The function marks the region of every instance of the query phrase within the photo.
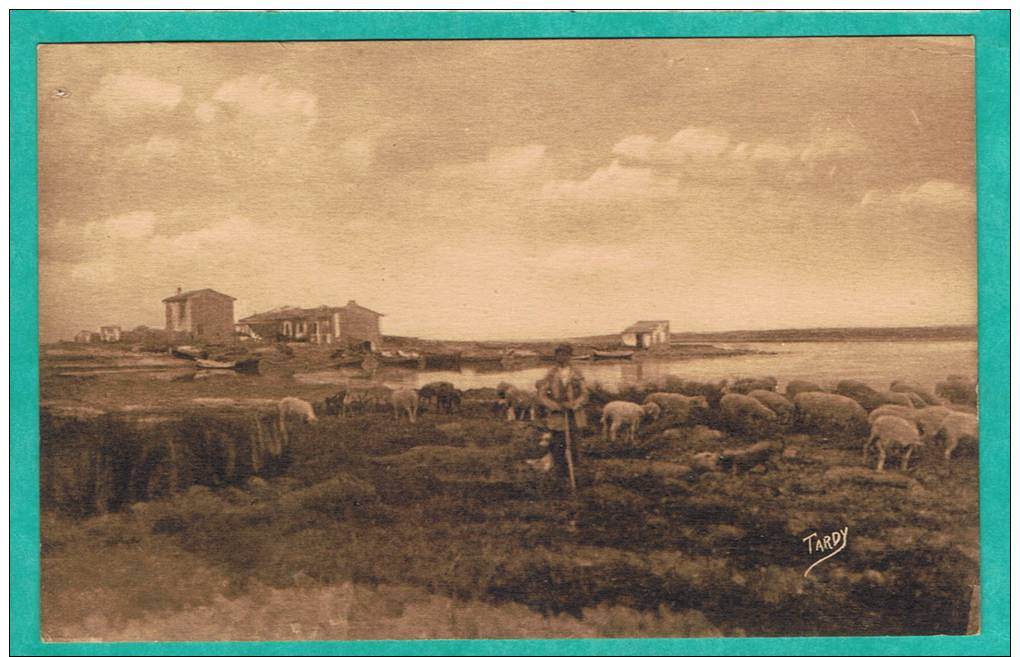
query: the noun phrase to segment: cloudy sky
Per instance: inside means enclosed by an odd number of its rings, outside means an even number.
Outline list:
[[[670,319],[676,331],[831,326],[883,326],[973,323],[976,317],[973,52],[971,39],[870,38],[866,39],[728,39],[210,44],[51,45],[39,49],[41,332],[45,342],[104,324],[163,326],[162,299],[176,290],[210,287],[237,297],[236,317],[282,305],[344,304],[349,298],[385,314],[384,333],[446,338],[537,338],[615,332],[636,319]]]

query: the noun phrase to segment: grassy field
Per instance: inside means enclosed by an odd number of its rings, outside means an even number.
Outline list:
[[[770,430],[734,431],[710,409],[695,426],[676,426],[666,418],[643,428],[636,447],[584,435],[577,496],[525,462],[542,455],[539,430],[526,422],[509,424],[491,416],[492,390],[471,390],[460,415],[425,414],[416,425],[394,421],[386,410],[292,427],[288,449],[278,456],[264,452],[270,425],[268,401],[295,392],[285,373],[190,382],[112,380],[99,385],[63,378],[43,379],[44,401],[61,403],[62,413],[45,410],[42,419],[42,606],[44,635],[53,640],[291,639],[958,634],[974,628],[973,588],[978,582],[977,450],[967,445],[948,468],[930,448],[907,474],[863,469],[858,438]],[[699,469],[692,455],[747,446],[764,439],[776,446],[767,462],[735,472]],[[802,538],[848,527],[848,548],[803,576],[812,562]],[[321,400],[329,388],[305,387],[300,396]],[[72,405],[113,412],[65,412]]]

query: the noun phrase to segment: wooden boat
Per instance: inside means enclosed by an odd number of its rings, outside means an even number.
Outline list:
[[[632,359],[634,352],[630,351],[599,351],[595,350],[592,355],[592,360],[625,360]]]
[[[171,355],[177,358],[189,360],[207,359],[209,353],[196,347],[184,345],[186,346],[174,347],[171,348]]]
[[[196,364],[200,369],[221,370],[232,370],[248,372],[257,371],[260,362],[260,358],[249,358],[247,359],[228,361],[220,361],[205,359],[195,359]]]

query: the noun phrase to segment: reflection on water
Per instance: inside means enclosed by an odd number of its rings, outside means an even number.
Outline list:
[[[773,353],[687,360],[647,360],[639,362],[574,362],[590,382],[598,381],[609,388],[646,382],[660,381],[668,375],[703,381],[772,375],[779,380],[781,389],[791,379],[806,379],[827,387],[845,378],[859,379],[877,388],[887,388],[892,381],[899,379],[917,381],[929,387],[952,374],[977,376],[977,343],[970,341],[947,341],[943,342],[853,342],[745,343],[731,346]],[[495,386],[504,381],[520,387],[530,387],[549,369],[548,363],[536,366],[505,370],[480,369],[467,366],[458,371],[421,371],[396,368],[381,368],[373,380],[390,386],[405,385],[419,387],[433,381],[448,381],[463,389]],[[312,384],[370,383],[360,372],[348,370],[330,370],[294,375],[297,380]]]

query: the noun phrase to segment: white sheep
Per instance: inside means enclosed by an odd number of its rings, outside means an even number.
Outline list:
[[[610,437],[614,442],[617,438],[618,431],[624,424],[629,425],[629,438],[633,444],[636,439],[636,431],[643,417],[647,416],[657,420],[661,412],[661,408],[656,403],[649,403],[642,405],[626,401],[613,401],[606,404],[602,412],[603,437]]]
[[[416,418],[418,413],[420,400],[419,393],[416,389],[405,387],[395,389],[392,393],[392,402],[394,417],[395,421],[399,419],[402,412],[406,412],[412,424],[416,423]]]
[[[868,416],[869,424],[873,425],[878,418],[885,416],[894,416],[902,418],[911,422],[917,423],[918,412],[916,409],[894,404],[885,404],[872,411]]]
[[[900,447],[905,449],[901,461],[901,469],[905,471],[908,466],[909,459],[914,449],[923,445],[916,424],[909,420],[892,415],[884,415],[877,418],[872,426],[871,432],[863,447],[863,456],[866,464],[869,450],[873,444],[877,447],[879,454],[876,471],[883,471],[887,453],[892,447]]]
[[[286,417],[293,415],[301,418],[308,423],[315,423],[317,420],[313,407],[309,402],[295,397],[287,397],[282,399],[278,402],[278,406],[281,422],[282,423]]]
[[[280,439],[271,453],[278,456],[282,452],[282,448],[289,444],[289,434],[287,428],[287,418],[291,416],[295,416],[302,419],[305,423],[315,423],[317,420],[313,407],[309,402],[295,397],[287,397],[282,399],[278,402]]]
[[[936,433],[943,433],[945,437],[945,445],[944,457],[947,462],[963,437],[978,441],[978,417],[970,413],[951,411],[944,418]]]

